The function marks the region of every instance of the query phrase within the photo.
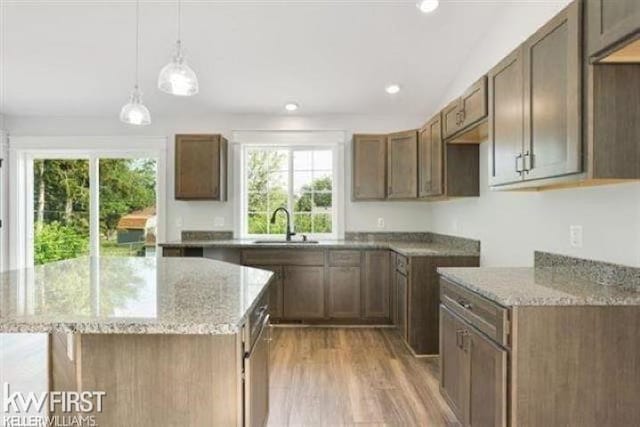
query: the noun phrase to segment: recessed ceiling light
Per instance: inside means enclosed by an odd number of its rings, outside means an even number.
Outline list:
[[[421,0],[417,2],[417,6],[421,12],[425,13],[429,13],[434,11],[438,8],[439,4],[439,0]]]
[[[290,112],[291,112],[295,111],[299,109],[299,104],[293,102],[285,104],[285,109]]]
[[[396,94],[401,90],[400,85],[396,84],[391,84],[387,86],[386,85],[385,91],[389,94]]]

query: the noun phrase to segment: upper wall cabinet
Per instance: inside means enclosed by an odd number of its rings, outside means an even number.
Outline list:
[[[387,151],[387,135],[361,135],[354,135],[352,157],[353,161],[352,168],[352,196],[353,200],[384,200],[386,197],[386,173]]]
[[[227,201],[227,140],[220,135],[176,135],[175,146],[175,198],[179,200],[204,200]]]
[[[419,155],[418,160],[418,192],[419,197],[435,197],[444,195],[443,175],[444,167],[444,145],[441,128],[442,124],[441,115],[439,114],[423,126],[419,133],[418,151]]]
[[[414,130],[411,131],[401,132],[388,135],[387,156],[388,165],[387,170],[387,199],[413,199],[417,198],[418,190],[418,132]]]
[[[448,140],[460,134],[463,134],[471,128],[487,117],[487,79],[484,75],[481,79],[476,82],[460,97],[448,105],[442,112],[443,129],[444,139]],[[473,142],[482,142],[478,140]]]
[[[549,178],[582,172],[581,117],[581,81],[580,2],[574,2],[540,29],[522,45],[489,72],[489,106],[490,110],[489,129],[489,183],[493,186]]]
[[[640,0],[586,0],[587,44],[588,55],[598,58],[606,57],[605,62],[640,62]],[[615,53],[611,54],[611,52],[623,47]]]

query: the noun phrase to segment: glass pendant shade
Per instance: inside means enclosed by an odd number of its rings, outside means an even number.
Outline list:
[[[180,41],[178,41],[176,52],[171,62],[161,69],[158,80],[158,88],[166,93],[178,96],[191,96],[197,94],[199,90],[198,81],[195,72],[189,67],[184,58]]]
[[[122,122],[134,125],[149,125],[151,122],[150,113],[147,107],[142,102],[142,93],[137,86],[132,91],[129,103],[123,106],[120,113],[120,119]]]

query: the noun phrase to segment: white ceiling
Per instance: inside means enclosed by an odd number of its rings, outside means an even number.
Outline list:
[[[449,84],[489,27],[498,23],[505,1],[442,0],[440,8],[433,14],[423,15],[417,9],[413,0],[379,1],[184,1],[183,6],[183,39],[189,62],[199,75],[201,92],[193,98],[174,98],[156,90],[157,72],[168,61],[175,37],[175,2],[142,0],[141,5],[141,83],[145,101],[153,115],[198,115],[216,113],[251,114],[282,114],[285,101],[296,101],[302,106],[298,114],[426,114],[438,107]],[[113,116],[127,100],[133,81],[134,59],[134,1],[20,1],[4,0],[3,81],[3,112],[8,115]],[[392,82],[401,83],[403,90],[393,97],[385,93],[384,86]]]

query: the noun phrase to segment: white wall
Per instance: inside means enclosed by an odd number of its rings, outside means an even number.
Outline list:
[[[487,145],[481,145],[481,198],[434,203],[429,205],[429,215],[432,231],[476,238],[482,241],[482,264],[489,266],[532,265],[534,250],[543,250],[631,265],[640,266],[640,184],[636,183],[598,187],[540,192],[507,193],[489,191],[487,183],[488,172]],[[565,6],[571,0],[560,0],[556,2],[534,2],[529,5],[521,1],[510,8],[498,24],[487,33],[449,88],[447,97],[442,100],[442,106],[454,98]],[[584,243],[582,248],[572,248],[569,243],[569,225],[583,225]]]
[[[232,131],[245,130],[338,130],[345,131],[350,142],[352,132],[389,132],[417,127],[423,121],[421,117],[330,116],[312,117],[279,116],[275,117],[260,116],[213,115],[213,116],[175,119],[155,117],[153,125],[143,128],[134,128],[121,124],[116,118],[55,117],[51,118],[29,117],[6,117],[6,127],[10,134],[16,136],[73,136],[140,135],[167,136],[170,142],[167,155],[167,239],[172,240],[179,239],[181,230],[233,230],[236,219],[234,213],[234,196],[231,192],[229,202],[193,202],[177,201],[173,199],[174,176],[173,163],[174,155],[173,138],[175,133],[221,133],[230,138]],[[385,231],[425,231],[428,227],[426,202],[395,202],[391,203],[369,202],[352,203],[350,199],[351,150],[348,144],[345,150],[345,218],[344,229],[348,231],[366,231],[377,230],[378,217],[384,218]],[[223,217],[224,226],[214,226],[214,217]]]

